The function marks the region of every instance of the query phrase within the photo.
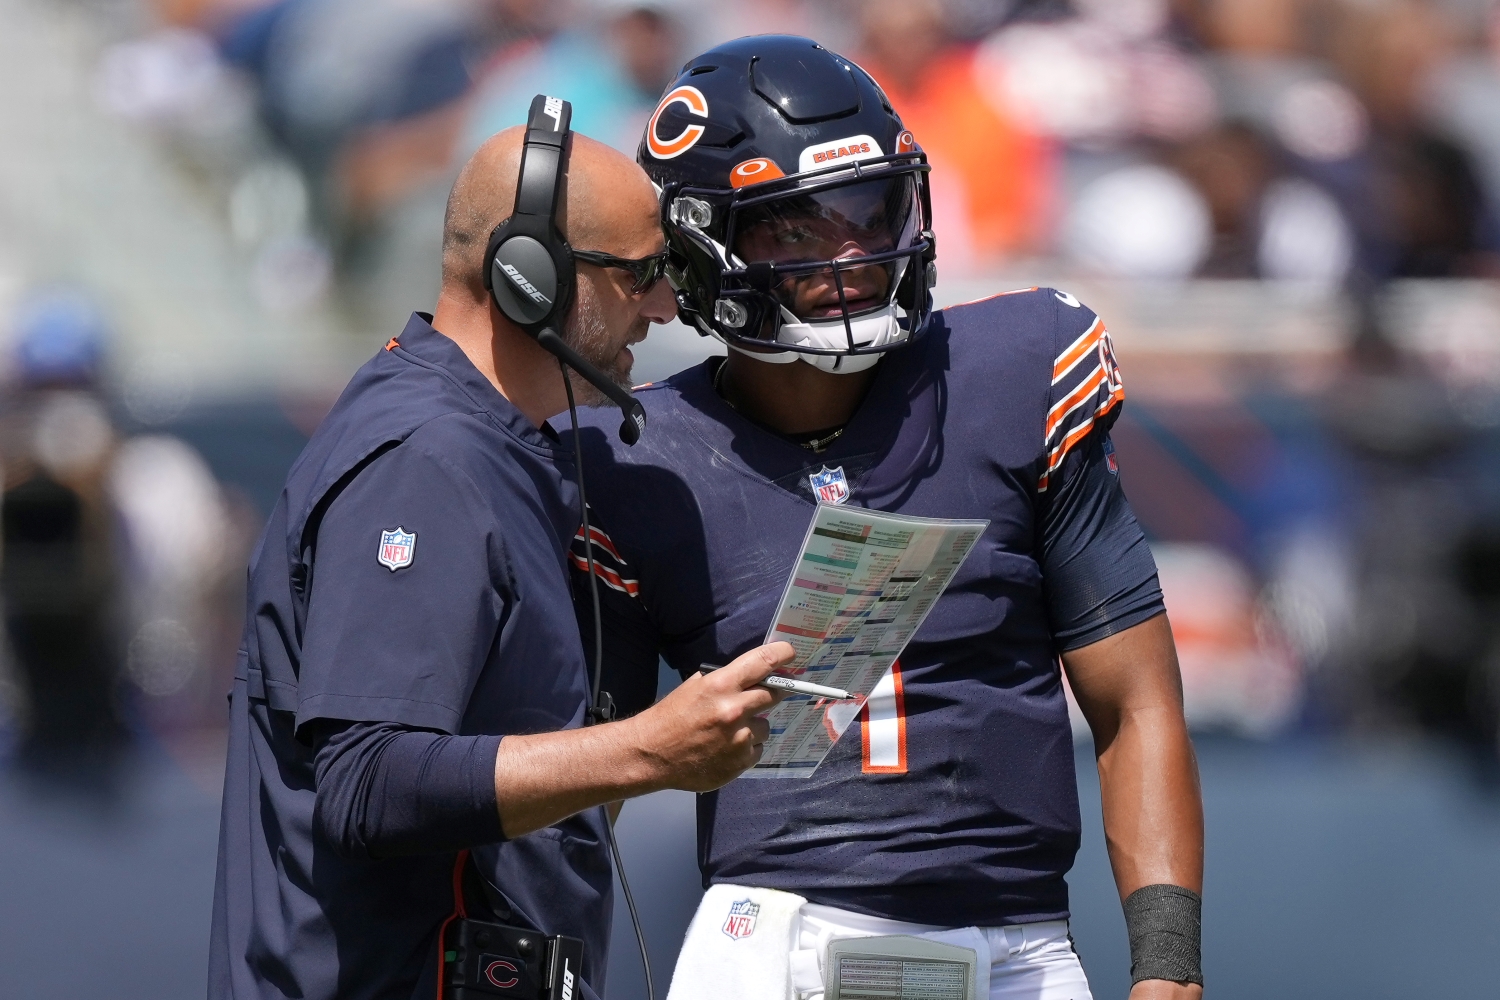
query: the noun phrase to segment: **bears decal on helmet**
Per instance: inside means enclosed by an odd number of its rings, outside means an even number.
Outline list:
[[[652,156],[658,159],[670,159],[681,155],[691,149],[703,136],[705,129],[703,125],[691,124],[684,127],[680,133],[668,139],[662,139],[658,134],[658,124],[663,114],[671,105],[680,103],[687,108],[690,114],[703,118],[708,118],[708,103],[702,92],[691,86],[679,86],[668,93],[662,100],[648,122],[645,134],[645,146]]]

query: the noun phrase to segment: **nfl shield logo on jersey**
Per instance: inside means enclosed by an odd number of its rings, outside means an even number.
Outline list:
[[[821,471],[810,476],[810,485],[815,496],[819,502],[831,504],[841,504],[849,497],[849,491],[847,481],[842,466],[831,470],[825,465]]]
[[[398,527],[381,531],[380,542],[377,557],[380,564],[386,566],[393,572],[411,564],[414,554],[416,533],[407,533],[403,528]]]
[[[754,933],[760,905],[747,898],[732,903],[727,917],[722,929],[725,934],[731,938],[737,940],[748,937]]]

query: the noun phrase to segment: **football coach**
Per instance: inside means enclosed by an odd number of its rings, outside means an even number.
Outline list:
[[[581,523],[577,468],[546,419],[568,408],[570,392],[556,357],[503,311],[485,278],[499,222],[522,217],[538,116],[530,129],[510,129],[490,139],[461,171],[447,205],[440,295],[433,316],[418,314],[357,373],[294,466],[249,568],[247,626],[234,680],[211,940],[209,995],[212,1000],[440,999],[455,946],[443,931],[462,916],[582,941],[580,997],[595,998],[602,988],[612,887],[604,804],[667,787],[707,792],[757,761],[768,725],[757,717],[778,699],[753,685],[792,657],[785,642],[754,649],[723,670],[689,681],[652,709],[630,719],[585,726],[592,692],[566,571],[567,548]],[[548,165],[555,171],[547,217],[577,264],[572,306],[558,323],[562,341],[614,384],[628,385],[631,345],[676,314],[672,291],[659,277],[663,239],[653,185],[633,160],[580,135],[567,142],[565,116]],[[575,369],[571,389],[586,403],[604,399]]]

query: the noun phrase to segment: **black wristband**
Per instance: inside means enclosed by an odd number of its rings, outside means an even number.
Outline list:
[[[1132,983],[1154,979],[1202,985],[1201,958],[1201,897],[1191,890],[1170,884],[1155,884],[1136,890],[1124,901],[1124,913],[1130,945]]]

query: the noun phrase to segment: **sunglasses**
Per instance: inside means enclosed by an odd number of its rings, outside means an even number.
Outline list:
[[[637,259],[629,259],[598,251],[572,250],[571,255],[575,259],[601,267],[614,268],[627,271],[633,276],[632,294],[641,295],[649,292],[664,275],[669,254],[667,250]]]

